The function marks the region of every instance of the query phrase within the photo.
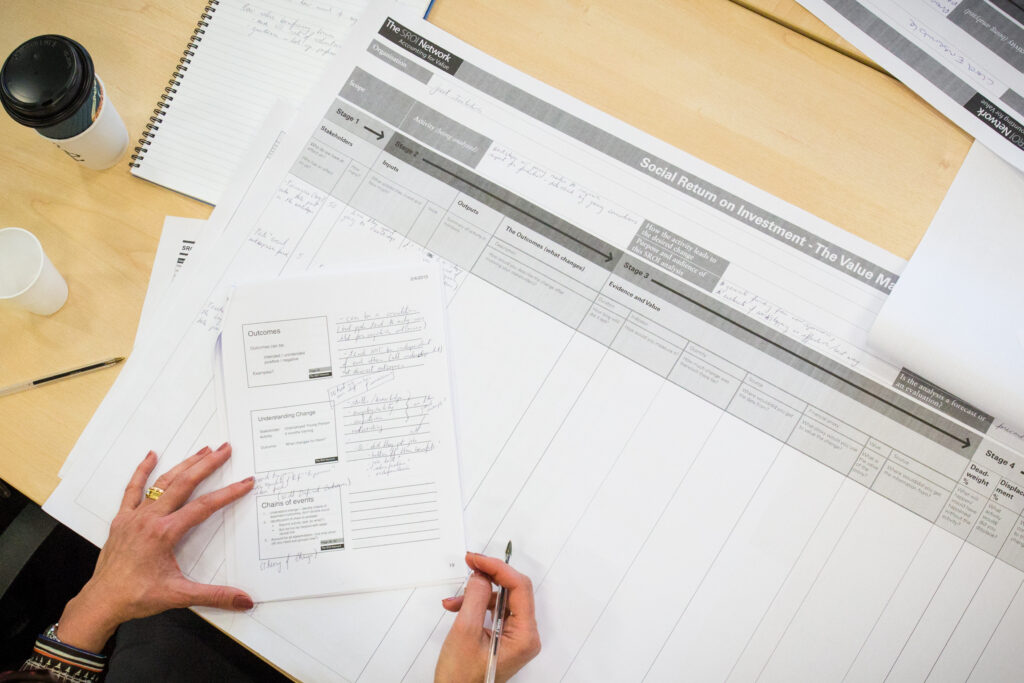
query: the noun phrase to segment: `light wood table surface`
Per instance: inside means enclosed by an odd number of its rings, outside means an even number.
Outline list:
[[[876,64],[795,0],[731,0],[734,2],[764,16],[770,20],[868,65],[880,70]]]
[[[436,0],[430,21],[494,56],[903,257],[910,257],[966,153],[971,139],[893,79],[763,15],[728,0]],[[164,215],[207,217],[210,207],[132,177],[125,161],[102,173],[79,168],[51,144],[0,114],[0,227],[19,226],[33,231],[70,285],[70,298],[62,310],[48,318],[0,307],[0,386],[130,352]],[[85,44],[134,140],[142,129],[203,8],[203,0],[140,3],[135,0],[3,0],[0,51],[5,56],[19,43],[41,33],[63,33]],[[119,371],[105,371],[0,399],[0,477],[41,504],[56,485],[59,467]],[[793,2],[761,0],[781,16],[793,10]]]

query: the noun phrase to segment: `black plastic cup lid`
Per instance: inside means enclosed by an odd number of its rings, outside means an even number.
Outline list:
[[[94,68],[90,55],[79,43],[61,35],[43,35],[31,39],[18,46],[8,57],[0,68],[0,103],[10,116],[20,124],[35,128],[49,127],[73,116],[90,96],[95,76]]]

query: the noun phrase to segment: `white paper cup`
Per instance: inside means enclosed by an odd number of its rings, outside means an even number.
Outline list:
[[[123,157],[129,146],[129,135],[127,129],[106,92],[102,80],[95,76],[103,94],[102,105],[96,118],[87,129],[72,137],[61,139],[44,138],[52,142],[74,160],[89,168],[99,170],[108,168],[114,165]]]
[[[18,227],[0,228],[0,302],[14,305],[40,315],[49,315],[60,309],[67,300],[68,292],[67,284],[46,255],[39,240],[31,233]]]

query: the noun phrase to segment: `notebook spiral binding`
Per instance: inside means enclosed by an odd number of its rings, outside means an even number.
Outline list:
[[[160,96],[153,113],[140,136],[129,163],[129,168],[138,168],[144,159],[146,152],[161,124],[165,113],[171,104],[185,74],[188,70],[191,60],[199,46],[220,0],[207,0],[207,4],[203,11],[178,63],[164,91]]]

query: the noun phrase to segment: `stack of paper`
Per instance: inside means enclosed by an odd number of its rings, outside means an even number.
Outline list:
[[[251,282],[235,287],[222,328],[224,414],[236,456],[231,459],[232,480],[256,476],[254,494],[231,508],[228,515],[228,581],[261,601],[460,581],[463,577],[465,549],[440,270],[435,263],[403,267],[371,268],[330,275]]]
[[[949,680],[1008,680],[1024,667],[1024,436],[995,432],[993,423],[943,400],[867,349],[866,332],[899,278],[904,262],[701,161],[525,76],[393,5],[380,4],[363,18],[305,103],[270,161],[237,181],[239,202],[211,217],[213,240],[188,261],[153,335],[143,332],[135,353],[76,447],[62,483],[45,507],[97,543],[102,542],[127,475],[150,447],[167,460],[221,442],[214,349],[221,330],[239,329],[228,303],[233,285],[253,280],[318,274],[377,259],[440,265],[450,334],[455,420],[460,440],[462,493],[467,547],[496,555],[510,538],[516,547],[516,567],[533,578],[544,651],[522,671],[521,680],[925,680],[933,670]],[[204,610],[204,615],[298,679],[319,681],[429,681],[450,621],[439,600],[452,594],[450,585],[263,603],[244,615]],[[179,549],[179,563],[194,580],[226,582],[230,570],[222,518],[194,530]],[[340,458],[359,466],[357,438],[342,438]],[[331,554],[361,551],[327,548],[312,559],[330,563]],[[410,403],[396,422],[400,432],[418,407]]]
[[[200,219],[193,219],[171,216],[166,216],[156,252],[149,282],[140,317],[136,338],[137,344],[144,331],[158,326],[158,312],[161,308],[162,303],[170,298],[174,280],[183,267],[198,249],[197,245],[204,232],[207,221]]]
[[[373,268],[311,278],[246,283],[234,288],[222,333],[227,339],[213,366],[223,399],[219,405],[223,430],[238,455],[230,462],[231,481],[257,475],[255,495],[228,513],[227,579],[260,601],[459,581],[464,577],[462,514],[444,325],[441,272],[433,265]],[[207,224],[204,220],[166,218],[140,323],[140,332],[148,328]],[[384,552],[365,552],[375,548],[395,548]],[[364,552],[332,553],[346,548]],[[322,552],[326,561],[310,561]]]

